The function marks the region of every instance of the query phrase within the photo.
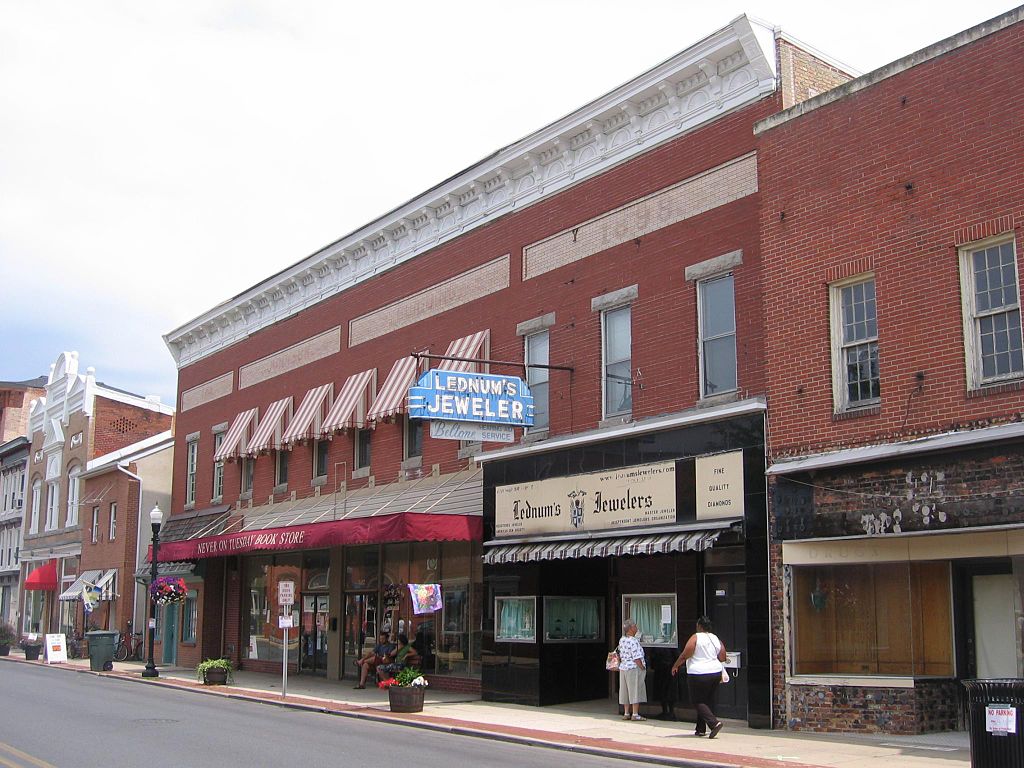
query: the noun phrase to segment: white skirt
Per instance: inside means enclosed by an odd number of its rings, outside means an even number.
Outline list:
[[[646,676],[646,669],[634,668],[619,672],[620,682],[619,703],[623,705],[643,703],[647,701],[645,680]]]

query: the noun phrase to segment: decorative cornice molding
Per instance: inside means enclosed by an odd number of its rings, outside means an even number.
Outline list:
[[[744,16],[652,69],[559,120],[502,149],[430,190],[163,336],[179,369],[244,339],[254,333],[513,210],[522,209],[774,91],[774,50],[764,50],[766,35],[755,34],[754,23]]]

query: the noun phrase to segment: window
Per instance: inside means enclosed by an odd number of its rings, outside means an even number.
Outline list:
[[[637,637],[644,646],[667,646],[676,647],[677,642],[676,605],[676,595],[670,594],[644,594],[622,595],[622,612],[623,620],[631,618],[635,621],[638,627]]]
[[[277,450],[275,453],[275,486],[282,486],[287,485],[288,481],[288,467],[290,456],[290,452],[285,450]]]
[[[360,469],[369,468],[371,464],[371,447],[372,429],[357,429],[354,434],[354,449],[355,469]]]
[[[495,640],[501,642],[536,642],[536,597],[495,597]]]
[[[314,479],[328,476],[329,443],[331,442],[325,439],[314,442],[313,471],[313,475]]]
[[[186,451],[186,471],[185,494],[185,505],[194,505],[196,500],[196,482],[198,451],[198,439],[194,439],[187,442]]]
[[[547,430],[549,425],[549,379],[550,371],[546,368],[531,368],[530,365],[549,365],[549,332],[545,330],[525,337],[525,361],[527,365],[526,374],[527,383],[534,399],[534,430]]]
[[[58,526],[59,500],[59,482],[51,482],[47,484],[47,500],[46,523],[45,530],[55,530]]]
[[[1020,305],[1015,249],[1013,239],[973,245],[961,250],[960,260],[968,388],[975,389],[982,386],[1020,377],[1024,374]]]
[[[116,537],[117,523],[117,503],[111,503],[109,507],[109,541],[114,541]]]
[[[604,416],[630,415],[632,408],[631,351],[631,306],[626,306],[602,312],[603,382]]]
[[[836,412],[877,404],[880,398],[880,387],[875,282],[872,276],[862,277],[832,286],[830,292],[833,384],[834,403]]]
[[[252,492],[253,486],[254,460],[250,458],[242,458],[240,461],[240,490],[243,494]]]
[[[100,507],[95,505],[92,509],[91,542],[95,544],[99,542],[99,525]]]
[[[792,610],[795,638],[794,670],[796,674],[912,675],[954,675],[950,571],[948,563],[904,562],[834,566],[793,567]]]
[[[40,513],[42,490],[42,484],[40,480],[36,480],[33,484],[32,489],[32,504],[31,519],[29,533],[34,534],[39,532]]]
[[[65,527],[77,526],[78,522],[78,510],[80,490],[80,479],[81,467],[75,466],[69,471],[68,486],[68,495]]]
[[[197,591],[189,590],[183,605],[182,618],[182,632],[181,641],[185,643],[195,643],[198,613]]]
[[[734,298],[734,279],[732,273],[698,282],[698,325],[700,338],[699,351],[701,378],[701,397],[708,397],[737,389],[736,332]]]
[[[422,456],[423,440],[423,421],[420,419],[414,419],[407,416],[405,420],[405,438],[404,442],[405,454],[406,459]]]
[[[223,495],[224,461],[215,461],[214,463],[212,495],[214,499],[221,499]],[[219,432],[214,435],[214,456],[220,449],[224,439],[224,432]]]
[[[544,642],[599,642],[603,640],[603,603],[600,598],[588,597],[544,597]]]

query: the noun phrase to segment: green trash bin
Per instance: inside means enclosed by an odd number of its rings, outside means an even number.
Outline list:
[[[88,641],[89,649],[90,669],[95,672],[108,671],[112,669],[115,646],[119,633],[115,631],[92,631],[85,634]]]

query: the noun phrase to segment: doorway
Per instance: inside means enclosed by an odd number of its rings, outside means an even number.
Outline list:
[[[301,596],[302,610],[300,632],[299,669],[300,673],[324,676],[326,673],[328,646],[329,596],[324,594],[305,594]]]
[[[355,660],[361,658],[365,651],[374,647],[378,630],[378,596],[376,592],[367,593],[349,593],[345,597],[344,629],[342,663],[342,679],[356,673]]]
[[[974,638],[973,663],[977,678],[1014,678],[1018,676],[1016,643],[1015,618],[1020,611],[1016,581],[1011,573],[972,576]]]
[[[705,575],[706,605],[707,613],[714,626],[714,633],[719,636],[730,653],[739,652],[739,669],[730,669],[731,682],[718,687],[715,713],[728,718],[747,719],[747,675],[743,666],[746,655],[746,577],[744,573],[723,573]]]
[[[162,648],[162,665],[174,665],[176,660],[178,625],[178,604],[167,604],[162,607],[163,617],[161,634]]]

